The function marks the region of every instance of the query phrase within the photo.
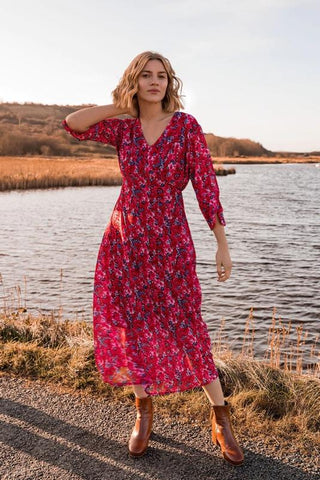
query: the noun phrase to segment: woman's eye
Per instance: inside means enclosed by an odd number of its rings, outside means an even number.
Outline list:
[[[142,75],[143,79],[144,78],[149,76],[149,74],[145,74],[147,73],[143,74]],[[160,75],[159,78],[164,79],[167,77],[164,75]]]

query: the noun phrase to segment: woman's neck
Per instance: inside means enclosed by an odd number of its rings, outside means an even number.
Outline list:
[[[139,116],[140,120],[141,118],[147,121],[162,119],[165,113],[162,108],[162,103],[160,102],[154,103],[146,102],[142,102],[140,103],[139,104]]]

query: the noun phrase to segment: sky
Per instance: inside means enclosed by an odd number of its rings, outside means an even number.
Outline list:
[[[196,117],[204,132],[226,137],[247,138],[260,143],[268,150],[306,152],[320,149],[320,0],[160,0],[156,2],[148,0],[69,0],[12,0],[8,1],[0,0],[0,49],[1,55],[0,102],[29,102],[61,105],[112,104],[111,92],[117,85],[125,69],[136,55],[147,50],[159,52],[169,59],[176,74],[183,81],[184,111]]]

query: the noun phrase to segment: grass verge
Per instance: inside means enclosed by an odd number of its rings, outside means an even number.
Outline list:
[[[242,353],[236,355],[229,351],[220,349],[218,354],[213,352],[225,393],[231,405],[234,424],[238,433],[251,438],[263,437],[263,442],[283,451],[299,451],[299,453],[317,458],[320,446],[320,380],[314,376],[299,374],[271,366],[264,362],[258,361]],[[0,317],[0,371],[33,379],[39,379],[86,394],[95,395],[117,401],[133,401],[133,395],[130,387],[116,388],[103,383],[95,366],[91,325],[85,322],[62,320],[52,315],[31,316],[23,307],[15,311],[2,313]],[[182,422],[192,423],[208,428],[209,424],[209,405],[203,392],[201,388],[185,392],[155,397],[156,409],[169,418]]]

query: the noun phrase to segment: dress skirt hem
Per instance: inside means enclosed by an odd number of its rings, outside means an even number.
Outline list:
[[[219,377],[218,373],[214,373],[211,378],[206,379],[202,382],[196,382],[191,385],[179,387],[178,386],[174,388],[163,391],[150,390],[151,387],[147,385],[143,386],[146,393],[151,396],[159,396],[172,394],[185,392],[197,388],[199,388],[212,382],[213,381],[218,379]],[[116,388],[123,387],[129,387],[133,384],[129,382],[121,383],[122,382],[116,383],[110,383],[102,379],[104,383]]]

